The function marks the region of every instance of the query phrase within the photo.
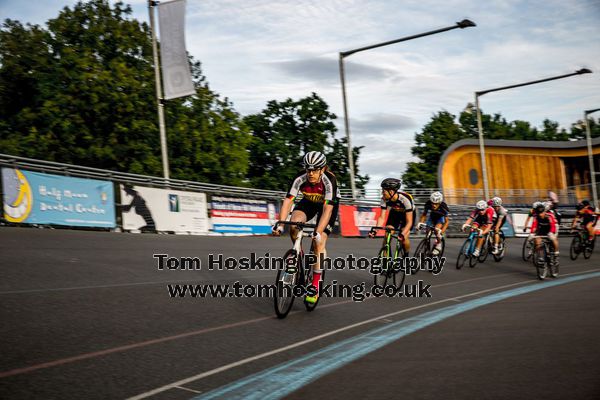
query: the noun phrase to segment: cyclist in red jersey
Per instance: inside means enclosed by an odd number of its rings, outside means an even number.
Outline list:
[[[320,264],[321,256],[326,257],[326,243],[335,223],[338,214],[339,192],[335,176],[326,166],[326,156],[320,152],[312,151],[305,154],[303,161],[305,170],[299,173],[294,180],[282,205],[280,216],[280,220],[286,221],[296,198],[301,192],[303,197],[296,205],[291,215],[291,222],[307,222],[317,215],[317,226],[313,234],[313,238],[317,260],[313,267],[313,280],[312,284],[317,290],[317,294],[313,296],[307,296],[305,300],[314,304],[318,298],[318,291],[322,270]],[[296,240],[298,233],[298,228],[291,225],[290,232],[292,243]],[[273,229],[273,234],[279,236],[283,229],[280,225]]]
[[[476,209],[472,211],[472,212],[462,227],[463,231],[472,224],[476,227],[478,227],[483,230],[479,235],[476,248],[473,253],[473,257],[478,257],[486,234],[490,232],[494,218],[495,213],[493,208],[489,206],[485,200],[481,200],[476,203]]]
[[[557,231],[557,226],[554,214],[548,212],[544,204],[536,205],[534,220],[531,229],[531,235],[542,236],[548,236],[554,247],[554,254],[557,258],[559,254],[559,247],[558,239],[556,235]],[[538,246],[541,239],[536,238],[536,246]]]

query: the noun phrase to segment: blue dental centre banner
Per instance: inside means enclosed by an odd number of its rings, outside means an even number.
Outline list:
[[[114,194],[112,182],[97,180],[68,177],[9,168],[2,168],[3,201],[4,217],[7,221],[17,223],[51,224],[73,226],[112,228],[116,226]]]

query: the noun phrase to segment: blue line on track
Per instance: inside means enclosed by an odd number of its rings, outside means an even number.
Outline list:
[[[249,376],[196,397],[192,400],[223,399],[250,399],[271,400],[280,399],[314,380],[339,368],[400,338],[443,320],[476,308],[512,297],[547,288],[587,279],[600,277],[600,272],[586,274],[563,278],[558,280],[542,282],[534,285],[508,290],[425,313],[389,324],[384,326],[347,339],[324,348]]]

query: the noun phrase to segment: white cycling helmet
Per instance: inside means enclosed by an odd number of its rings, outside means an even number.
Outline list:
[[[481,200],[476,203],[476,209],[481,211],[487,209],[488,205],[486,201],[485,200]]]
[[[324,154],[320,152],[316,151],[313,151],[306,153],[303,159],[303,162],[305,169],[315,170],[324,167],[326,164],[326,158]]]
[[[431,202],[437,204],[441,203],[443,200],[443,194],[440,192],[435,192],[431,194],[430,199]]]
[[[542,205],[543,205],[543,203],[539,201],[535,201],[532,205],[532,208],[535,209],[539,206]]]
[[[497,197],[492,198],[492,205],[496,207],[501,206],[502,204],[502,200],[501,198],[496,196]]]

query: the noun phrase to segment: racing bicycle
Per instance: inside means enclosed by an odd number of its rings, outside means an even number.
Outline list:
[[[595,243],[595,235],[590,244],[588,240],[589,234],[586,229],[578,229],[576,234],[573,238],[570,248],[570,256],[571,260],[576,260],[579,254],[583,253],[584,259],[589,259],[592,255]]]
[[[275,283],[276,285],[274,301],[274,306],[277,317],[281,319],[285,318],[291,309],[296,296],[294,291],[301,287],[304,295],[306,290],[312,283],[312,264],[305,265],[306,262],[302,248],[302,242],[303,238],[311,236],[313,231],[305,231],[306,228],[315,229],[317,225],[299,222],[283,221],[279,221],[275,224],[275,228],[279,225],[291,225],[299,228],[298,235],[292,247],[284,255],[284,262],[282,267],[278,271]],[[320,295],[315,303],[304,302],[307,311],[313,311],[316,307],[320,299]],[[321,289],[324,281],[325,273],[325,269],[323,269],[321,275]],[[314,242],[312,242],[309,254],[314,256]]]
[[[459,252],[457,259],[456,265],[456,269],[461,269],[464,265],[467,260],[469,261],[469,265],[472,269],[476,265],[478,261],[478,257],[472,256],[477,246],[477,240],[482,231],[481,229],[476,226],[472,225],[470,227],[471,230],[469,235],[463,244]],[[485,247],[485,243],[481,247]]]
[[[385,242],[378,254],[378,257],[380,261],[381,271],[379,274],[374,274],[374,285],[379,285],[384,287],[388,285],[393,285],[398,288],[402,287],[404,281],[406,276],[406,271],[402,268],[395,268],[394,266],[403,259],[406,255],[403,245],[404,239],[402,233],[394,234],[395,228],[381,227],[372,227],[370,231],[374,233],[378,230],[385,230]],[[392,245],[392,239],[396,239],[396,244],[395,249]]]
[[[425,233],[425,236],[418,245],[415,251],[415,256],[422,253],[426,257],[432,257],[434,256],[440,258],[442,257],[445,249],[445,238],[442,234],[440,241],[441,247],[437,254],[433,254],[435,248],[437,243],[437,238],[436,233],[442,230],[430,225],[426,225],[423,229]]]

